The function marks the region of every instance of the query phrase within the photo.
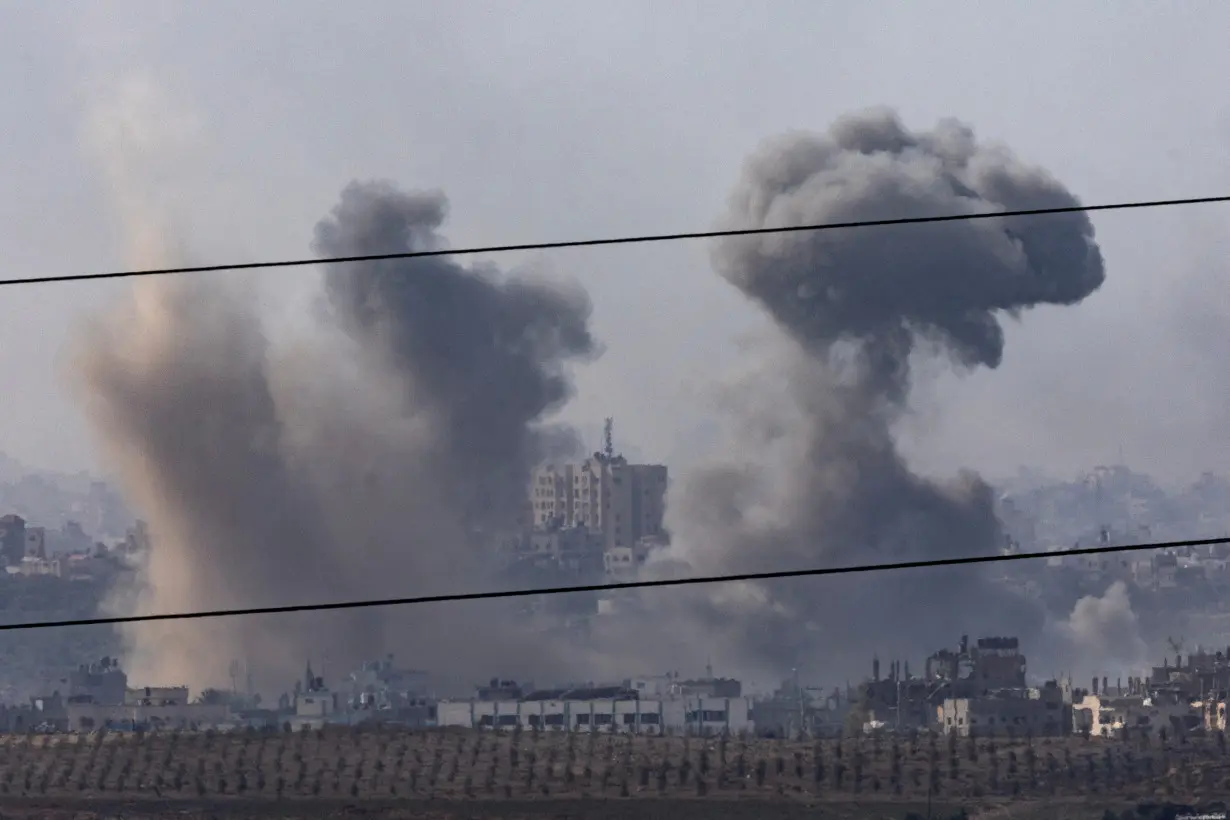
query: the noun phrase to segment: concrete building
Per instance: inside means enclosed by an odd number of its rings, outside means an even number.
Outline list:
[[[25,536],[26,522],[22,517],[15,514],[7,514],[0,517],[0,553],[6,566],[18,565],[25,556]]]
[[[105,656],[97,663],[81,666],[70,674],[68,680],[69,699],[104,704],[123,704],[126,700],[128,679],[126,674],[115,660]]]
[[[643,541],[638,541],[635,545],[610,547],[602,552],[603,570],[604,575],[613,582],[622,582],[635,580],[641,567],[646,563],[651,549]]]
[[[1056,683],[1038,689],[1008,690],[985,696],[945,699],[937,709],[937,720],[944,733],[966,737],[972,734],[976,736],[1002,735],[1031,736],[1058,736],[1071,734],[1073,725],[1071,706],[1064,702],[1063,693]]]
[[[23,557],[16,564],[6,567],[6,571],[11,575],[18,575],[27,577],[42,576],[63,577],[63,562],[58,558],[49,559],[36,557]]]
[[[554,566],[574,572],[594,572],[599,569],[605,541],[603,534],[578,525],[552,529],[536,529],[522,542],[525,546],[523,556],[540,566]]]
[[[1026,685],[1026,658],[1020,651],[1018,639],[1013,637],[990,637],[978,639],[975,645],[971,646],[967,636],[962,636],[957,652],[946,649],[933,654],[926,662],[924,676],[925,680],[948,682],[951,687],[950,695],[959,698],[976,696],[1000,689],[1024,689]]]
[[[157,705],[129,705],[76,702],[70,699],[64,706],[67,717],[67,726],[70,731],[89,731],[103,728],[120,729],[196,729],[228,725],[231,719],[229,707],[225,704],[200,704],[184,703]]]
[[[802,685],[796,675],[784,681],[772,695],[755,700],[752,717],[758,735],[782,738],[796,737],[800,732],[819,737],[832,736],[845,729],[850,711],[849,693],[837,687],[830,690]]]
[[[545,530],[579,527],[602,535],[603,548],[630,547],[643,537],[662,536],[668,474],[665,465],[630,464],[624,457],[597,453],[580,463],[543,464],[532,473],[527,509],[522,523],[534,529]]]
[[[338,711],[338,698],[337,694],[324,689],[320,689],[298,693],[295,697],[295,716],[302,718],[313,719],[326,718]]]
[[[1082,692],[1080,699],[1073,703],[1073,731],[1099,737],[1118,737],[1125,731],[1153,734],[1164,728],[1168,732],[1181,732],[1202,726],[1206,720],[1204,703],[1194,703],[1183,698],[1139,694],[1122,696]]]
[[[127,706],[176,706],[189,704],[189,688],[185,686],[170,686],[168,687],[142,687],[126,689],[123,704]]]
[[[704,735],[733,734],[753,730],[750,698],[728,698],[690,697],[668,699],[640,699],[634,691],[615,686],[585,690],[547,690],[531,693],[518,700],[486,700],[442,701],[437,704],[437,721],[439,726],[498,729],[507,731],[519,727],[524,730],[637,733],[642,734],[686,734]]]
[[[347,707],[368,710],[382,710],[417,705],[428,696],[428,677],[427,671],[398,667],[394,661],[394,655],[388,654],[384,658],[364,662],[360,667],[345,678],[337,688],[339,695]]]

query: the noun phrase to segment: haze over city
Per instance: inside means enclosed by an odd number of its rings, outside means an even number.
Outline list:
[[[6,621],[156,613],[924,560],[1230,536],[1230,393],[1225,204],[1012,218],[6,287],[0,361],[11,387],[0,409],[0,530]],[[6,76],[20,77],[0,115],[3,278],[422,251],[717,229],[736,230],[1223,195],[1230,187],[1225,8],[1040,3],[1023,10],[953,3],[883,7],[787,2],[755,15],[744,4],[519,4],[517,13],[478,4],[10,4],[0,22],[21,46],[0,53]],[[1115,696],[1155,699],[1172,663],[1202,698],[1230,666],[1225,598],[1230,552],[1211,546],[1092,560],[1063,559],[828,578],[92,628],[67,638],[6,635],[3,695],[17,704],[111,678],[211,692],[217,725],[278,702],[269,726],[310,719],[299,700],[350,680],[353,712],[370,705],[356,681],[390,677],[394,656],[428,677],[389,702],[444,726],[445,702],[494,677],[487,702],[534,702],[532,691],[632,690],[659,676],[665,703],[688,676],[782,702],[814,685],[823,722],[876,728],[888,707],[924,728],[983,696],[947,677],[950,655],[1064,710],[1066,734],[1119,724],[1082,700],[1088,680],[1129,680]]]

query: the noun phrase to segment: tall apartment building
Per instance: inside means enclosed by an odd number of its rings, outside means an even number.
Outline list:
[[[534,528],[581,527],[603,534],[606,548],[632,546],[639,538],[662,535],[668,474],[666,466],[630,464],[621,456],[609,457],[597,454],[581,462],[543,465],[534,471],[530,489],[528,519]]]

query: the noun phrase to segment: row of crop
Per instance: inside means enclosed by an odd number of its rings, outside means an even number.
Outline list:
[[[1200,764],[1225,760],[1225,748],[1214,740],[1174,743],[1173,748],[1083,741],[1000,743],[993,739],[852,740],[814,743],[584,736],[499,736],[476,733],[395,733],[385,731],[294,734],[211,733],[61,738],[12,739],[0,755],[0,794],[35,794],[139,791],[161,794],[369,795],[510,795],[573,793],[616,794],[745,791],[914,795],[923,794],[1009,794],[1113,791],[1130,787],[1173,787],[1173,769],[1184,775]]]

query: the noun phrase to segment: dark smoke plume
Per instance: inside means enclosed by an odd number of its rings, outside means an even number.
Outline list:
[[[572,391],[563,364],[596,352],[588,327],[589,305],[585,292],[521,279],[500,280],[496,271],[466,270],[444,256],[334,268],[326,276],[327,292],[344,328],[366,348],[377,352],[381,364],[400,378],[407,408],[430,419],[441,463],[474,525],[505,526],[520,510],[528,483],[527,467],[558,447],[558,432],[533,426],[544,415],[561,407]],[[381,182],[347,186],[331,218],[317,225],[315,250],[325,257],[440,248],[434,232],[444,221],[446,202],[441,194],[406,195]]]
[[[269,346],[251,294],[202,277],[141,283],[130,309],[96,324],[80,349],[79,372],[88,410],[130,498],[150,523],[153,546],[137,611],[176,611],[464,591],[489,585],[487,551],[499,530],[513,527],[533,463],[562,440],[559,431],[541,425],[571,394],[565,366],[596,354],[588,328],[590,304],[580,289],[513,277],[437,258],[347,265],[326,274],[326,290],[336,324],[284,351]],[[497,607],[459,605],[140,626],[129,631],[132,672],[148,681],[184,681],[196,686],[226,683],[228,659],[248,661],[260,686],[282,686],[310,660],[329,652],[332,673],[390,650],[459,684],[497,669],[550,675],[557,669],[550,651]],[[347,186],[332,214],[317,226],[315,247],[323,254],[368,254],[439,247],[446,202],[439,193],[408,194],[382,182]]]
[[[942,483],[917,475],[905,461],[895,441],[894,423],[909,410],[912,359],[921,355],[945,357],[962,368],[999,366],[1005,345],[1002,321],[1040,304],[1075,304],[1100,287],[1105,275],[1089,217],[1076,213],[1055,216],[733,237],[718,242],[713,257],[717,271],[764,310],[782,334],[761,363],[768,375],[745,388],[766,393],[741,400],[744,434],[730,463],[703,471],[671,498],[672,559],[704,574],[862,564],[988,554],[1000,547],[1002,535],[989,486],[972,473]],[[1037,649],[1050,633],[1041,607],[1010,595],[982,569],[939,569],[787,582],[675,599],[677,631],[668,654],[703,663],[696,646],[747,670],[784,672],[795,666],[826,672],[850,659],[860,664],[876,650],[908,657],[976,630],[1018,635]],[[770,142],[748,162],[723,228],[755,228],[1077,205],[1077,199],[1049,174],[977,141],[969,128],[951,120],[928,132],[911,132],[888,110],[873,110],[838,120],[827,134],[792,134]],[[654,595],[645,605],[667,607],[665,595]]]

